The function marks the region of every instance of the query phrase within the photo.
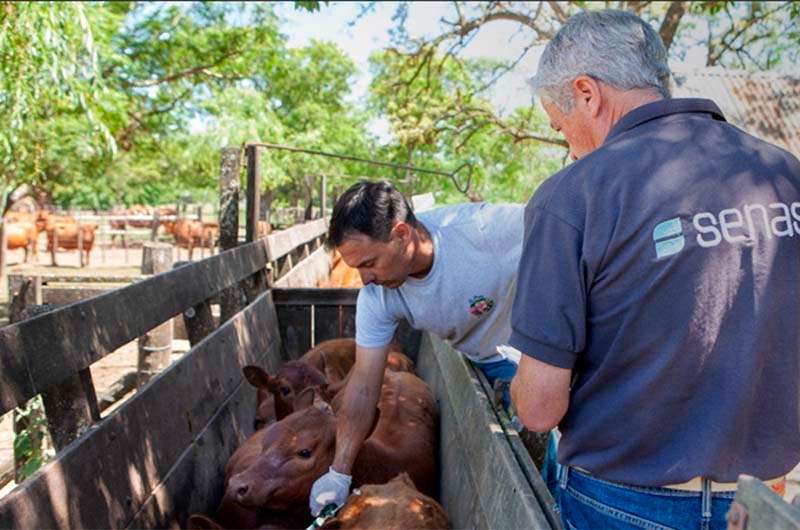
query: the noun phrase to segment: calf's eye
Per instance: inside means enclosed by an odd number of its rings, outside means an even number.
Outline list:
[[[303,449],[299,451],[298,450],[297,454],[300,458],[307,459],[311,457],[311,451],[308,449]]]
[[[280,390],[281,394],[285,396],[286,396],[291,392],[290,388],[286,387],[281,387]]]

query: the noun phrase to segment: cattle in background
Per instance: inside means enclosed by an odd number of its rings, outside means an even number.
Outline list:
[[[219,238],[219,227],[216,221],[201,222],[197,220],[182,219],[178,219],[174,221],[167,221],[163,222],[166,232],[173,235],[175,241],[178,246],[188,249],[189,256],[188,260],[192,260],[193,249],[196,247],[214,249]]]
[[[295,402],[296,412],[263,429],[262,450],[248,469],[231,477],[226,494],[245,507],[284,512],[308,517],[308,499],[313,482],[327,471],[333,460],[336,442],[336,417],[331,413],[312,406],[309,400],[302,409]],[[438,415],[432,392],[423,381],[411,373],[386,371],[384,377],[375,425],[359,452],[352,470],[353,486],[386,483],[400,473],[407,472],[420,491],[432,497],[437,491],[436,439]],[[334,411],[337,405],[341,392],[334,401]]]
[[[419,492],[407,474],[404,472],[385,484],[362,486],[359,492],[354,492],[333,518],[326,520],[321,529],[362,529],[377,528],[389,530],[420,529],[441,529],[450,528],[450,523],[444,508],[432,498]]]
[[[47,236],[47,251],[50,252],[53,266],[57,266],[56,253],[57,249],[74,250],[79,250],[80,267],[88,265],[95,238],[96,224],[79,224],[72,216],[56,216],[45,211],[41,211],[37,221],[42,223]]]
[[[38,229],[34,221],[10,221],[7,216],[5,222],[6,249],[12,250],[19,248],[24,248],[24,262],[28,263],[32,255],[35,260],[38,256]]]

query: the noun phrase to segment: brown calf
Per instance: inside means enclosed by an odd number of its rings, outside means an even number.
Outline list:
[[[442,506],[432,498],[419,492],[407,474],[402,473],[384,485],[368,485],[360,487],[360,492],[352,494],[334,518],[327,520],[321,529],[368,529],[377,528],[391,530],[420,529],[439,529],[450,528],[448,517]]]
[[[356,341],[350,337],[324,341],[303,355],[299,360],[287,362],[273,376],[257,366],[246,366],[243,371],[247,381],[257,389],[257,403],[254,424],[255,429],[259,429],[285,417],[293,411],[293,401],[300,392],[309,387],[321,387],[324,398],[329,399],[345,386],[347,377],[355,361]],[[387,361],[387,370],[413,372],[414,368],[413,362],[403,354],[398,344],[392,344]]]
[[[231,477],[226,495],[237,500],[241,505],[255,509],[279,510],[289,514],[309,517],[308,499],[313,482],[327,471],[333,460],[336,434],[336,417],[329,412],[311,406],[298,410],[263,430],[262,451],[248,469]],[[435,402],[426,384],[412,373],[386,371],[378,407],[379,414],[374,429],[360,450],[352,470],[354,486],[385,483],[400,473],[407,472],[420,490],[429,495],[435,495],[437,483],[436,450],[437,414]]]

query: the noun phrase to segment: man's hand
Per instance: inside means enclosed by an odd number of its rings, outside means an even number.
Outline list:
[[[311,513],[315,518],[326,505],[333,504],[340,508],[344,504],[348,497],[352,478],[350,475],[340,473],[330,467],[329,472],[316,480],[312,487],[309,502]]]

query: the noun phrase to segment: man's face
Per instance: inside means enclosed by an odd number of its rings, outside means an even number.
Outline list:
[[[338,248],[342,258],[348,266],[355,268],[359,271],[364,285],[372,283],[393,289],[398,288],[406,279],[410,273],[411,257],[408,252],[408,247],[404,239],[393,231],[389,241],[385,242],[373,239],[361,233],[348,234]]]
[[[574,160],[584,157],[597,147],[594,143],[591,132],[593,124],[587,117],[584,107],[578,104],[573,106],[570,112],[565,114],[554,104],[550,100],[542,99],[542,105],[550,120],[551,127],[562,134],[569,145],[570,157]]]

